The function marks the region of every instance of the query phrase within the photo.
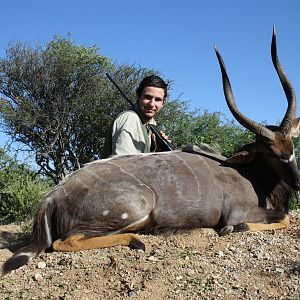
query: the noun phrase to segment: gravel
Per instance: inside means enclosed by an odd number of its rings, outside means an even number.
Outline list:
[[[249,233],[238,233],[220,237],[211,229],[203,229],[174,231],[155,236],[151,235],[139,235],[146,244],[146,252],[134,250],[119,246],[114,248],[85,251],[74,253],[44,253],[27,265],[0,279],[0,299],[142,299],[286,299],[300,299],[300,210],[290,213],[291,223],[290,229],[274,231]],[[11,244],[19,229],[17,225],[0,226],[0,264],[12,255],[7,248],[7,244]]]

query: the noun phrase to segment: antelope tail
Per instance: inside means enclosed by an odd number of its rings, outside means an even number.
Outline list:
[[[51,247],[52,242],[50,222],[51,216],[55,208],[54,201],[45,201],[46,199],[41,202],[36,214],[34,223],[33,228],[33,237],[31,243],[21,248],[10,258],[3,264],[2,269],[2,275],[5,275],[16,269],[17,269],[30,262],[33,258],[37,256],[42,252]]]

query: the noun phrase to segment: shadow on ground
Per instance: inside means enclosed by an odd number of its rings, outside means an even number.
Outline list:
[[[0,249],[8,248],[11,252],[15,252],[18,249],[26,244],[30,241],[30,236],[27,234],[16,232],[16,233],[3,230],[0,230]]]

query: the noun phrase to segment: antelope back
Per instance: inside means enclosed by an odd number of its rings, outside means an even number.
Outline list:
[[[91,163],[70,175],[49,197],[53,198],[57,203],[57,219],[59,224],[63,214],[70,219],[62,222],[58,234],[62,236],[80,232],[88,236],[96,232],[100,234],[121,232],[141,221],[150,218],[149,231],[182,227],[215,227],[219,221],[224,207],[224,201],[241,206],[258,204],[258,198],[251,183],[232,168],[222,167],[226,158],[221,156],[203,152],[197,154],[177,151],[144,155],[136,155],[116,157]]]

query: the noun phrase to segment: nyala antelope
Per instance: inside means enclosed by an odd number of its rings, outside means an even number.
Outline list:
[[[117,156],[93,162],[70,175],[45,196],[38,206],[35,218],[31,243],[17,251],[3,266],[3,275],[20,267],[44,251],[74,251],[123,245],[141,249],[145,249],[144,243],[133,232],[140,231],[152,233],[173,228],[215,228],[221,236],[233,232],[271,230],[287,228],[289,224],[288,211],[291,193],[300,189],[300,176],[295,157],[294,147],[291,137],[298,137],[299,119],[295,117],[296,111],[296,99],[294,91],[277,57],[275,29],[273,32],[271,50],[272,60],[286,95],[288,106],[280,126],[263,126],[248,118],[240,112],[236,105],[228,76],[221,55],[215,50],[221,69],[224,93],[228,106],[236,120],[243,126],[255,134],[255,141],[242,147],[239,151],[229,158],[189,145],[183,149],[167,152],[135,155]]]

